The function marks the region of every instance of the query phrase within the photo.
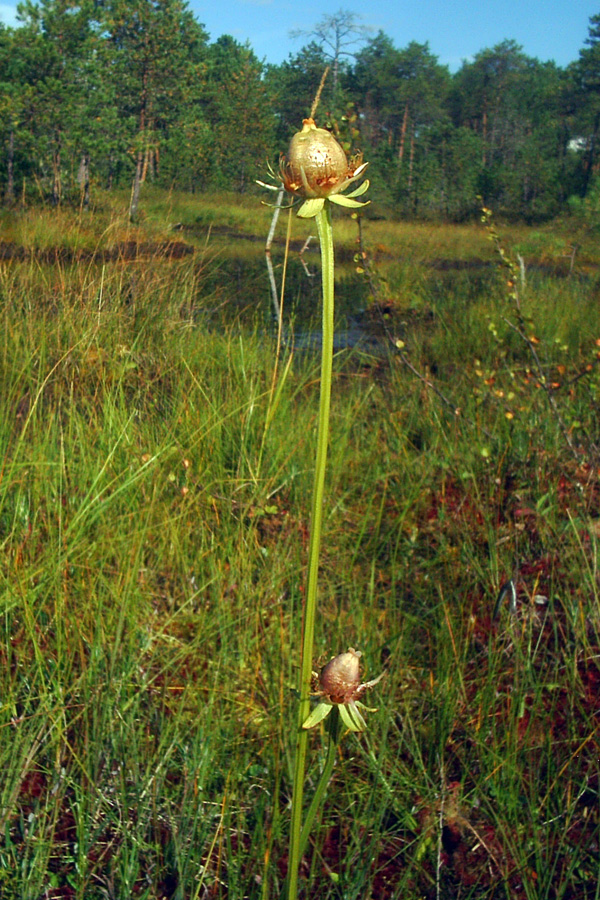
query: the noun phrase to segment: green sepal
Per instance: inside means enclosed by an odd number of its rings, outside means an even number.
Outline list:
[[[333,706],[332,704],[324,702],[320,702],[305,721],[302,726],[303,729],[309,729],[314,727],[326,718],[332,710]]]
[[[331,202],[344,207],[359,208],[367,205],[371,201],[363,202],[359,202],[346,195],[338,194],[337,195],[333,195],[328,198]]]
[[[311,198],[313,199],[308,199],[302,204],[297,213],[298,217],[305,218],[310,218],[316,216],[323,209],[325,202],[324,198]]]
[[[354,198],[359,196],[363,194],[368,190],[370,185],[370,182],[367,178],[362,184],[353,191],[347,194],[342,195],[348,198]]]
[[[354,732],[360,732],[366,730],[367,726],[365,721],[355,704],[340,704],[338,707],[342,721],[347,728]]]

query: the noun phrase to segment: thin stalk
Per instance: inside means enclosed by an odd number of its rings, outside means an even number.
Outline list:
[[[322,524],[322,513],[328,445],[333,349],[334,297],[334,254],[330,204],[326,202],[323,210],[316,215],[316,220],[321,249],[323,306],[322,313],[322,348],[319,417],[313,491],[307,591],[303,627],[301,658],[300,699],[298,715],[298,731],[295,760],[291,821],[288,881],[288,900],[297,900],[299,867],[303,848],[302,833],[302,812],[308,738],[308,732],[301,726],[310,713],[310,694],[317,596],[319,560]]]
[[[328,717],[329,731],[329,741],[326,759],[317,786],[306,815],[300,838],[300,860],[304,854],[314,819],[319,807],[323,801],[332,773],[335,761],[336,753],[341,733],[341,723],[339,709],[335,705]]]

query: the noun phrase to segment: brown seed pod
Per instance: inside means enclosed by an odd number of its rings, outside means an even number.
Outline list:
[[[346,181],[350,174],[347,157],[343,149],[334,136],[326,130],[316,126],[313,119],[304,119],[302,130],[294,135],[290,143],[287,160],[282,162],[281,173],[285,188],[288,192],[297,194],[305,198],[326,198]]]
[[[331,702],[340,704],[348,702],[356,698],[360,693],[360,666],[359,661],[362,654],[350,648],[346,652],[339,654],[323,667],[320,674],[320,687],[323,693]]]

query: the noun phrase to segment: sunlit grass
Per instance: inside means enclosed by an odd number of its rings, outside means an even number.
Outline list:
[[[237,234],[255,238],[262,248],[272,216],[272,209],[262,202],[264,191],[253,185],[245,195],[211,191],[194,194],[160,190],[144,184],[138,224],[133,225],[128,221],[129,195],[127,191],[107,192],[98,188],[93,192],[91,211],[70,206],[56,207],[36,205],[35,196],[28,196],[26,204],[0,214],[0,239],[22,247],[43,249],[59,247],[90,251],[109,248],[130,241],[167,240],[188,241],[197,246],[204,243],[209,229],[216,240],[222,231],[231,239]],[[491,261],[494,253],[485,231],[478,221],[464,224],[407,223],[378,218],[373,207],[365,213],[364,232],[371,252],[382,261],[397,260],[418,265]],[[508,246],[521,253],[527,266],[540,264],[568,272],[575,242],[575,259],[583,266],[598,262],[598,244],[593,234],[583,229],[572,219],[565,218],[534,229],[513,223],[501,225],[501,232]],[[348,216],[336,215],[336,246],[347,253],[356,248],[357,224]],[[302,244],[311,233],[317,234],[313,222],[292,217],[292,240]],[[276,235],[276,241],[283,241],[283,235]]]

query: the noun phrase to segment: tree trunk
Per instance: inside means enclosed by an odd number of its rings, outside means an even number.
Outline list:
[[[12,205],[15,199],[14,186],[14,130],[12,127],[9,134],[7,157],[7,179],[5,193],[5,200],[7,204]]]
[[[143,75],[139,127],[139,131],[140,139],[143,135],[145,139],[145,147],[138,150],[136,161],[136,167],[131,196],[129,212],[129,218],[132,223],[136,219],[138,210],[141,186],[145,178],[148,165],[148,136],[146,132],[147,124],[151,119],[148,108],[148,72],[145,68]]]
[[[80,189],[81,200],[80,201],[82,208],[89,209],[90,199],[90,180],[89,176],[90,166],[90,159],[89,154],[87,151],[82,154],[77,175],[77,179]]]
[[[143,172],[144,164],[144,155],[143,151],[138,151],[137,157],[135,174],[132,188],[129,212],[129,218],[131,222],[134,222],[137,216]]]
[[[400,143],[398,157],[398,161],[401,166],[403,158],[404,153],[406,133],[407,129],[409,114],[409,105],[408,100],[405,105],[404,113],[401,128],[400,139]]]
[[[114,160],[114,156],[111,151],[108,155],[108,170],[107,175],[106,186],[107,190],[111,191],[113,187],[114,179],[115,175]]]
[[[57,142],[53,154],[53,181],[51,199],[52,205],[56,206],[60,205],[62,193],[62,188],[60,171],[61,157],[61,145],[60,134],[57,138]]]
[[[412,187],[413,175],[413,169],[415,146],[415,132],[414,127],[411,130],[410,148],[409,165],[409,169],[408,183],[407,185],[409,193]]]
[[[488,134],[488,124],[487,101],[486,97],[484,95],[483,101],[482,124],[482,164],[484,168],[486,166],[487,152],[486,154]]]
[[[591,178],[594,172],[594,162],[598,133],[600,129],[600,112],[598,112],[595,118],[591,137],[587,148],[586,157],[584,163],[584,181],[583,186],[582,195],[584,198],[587,194]]]
[[[336,105],[337,99],[337,94],[339,75],[339,63],[341,48],[341,44],[339,32],[336,30],[333,66],[333,79],[332,92],[334,105]]]

